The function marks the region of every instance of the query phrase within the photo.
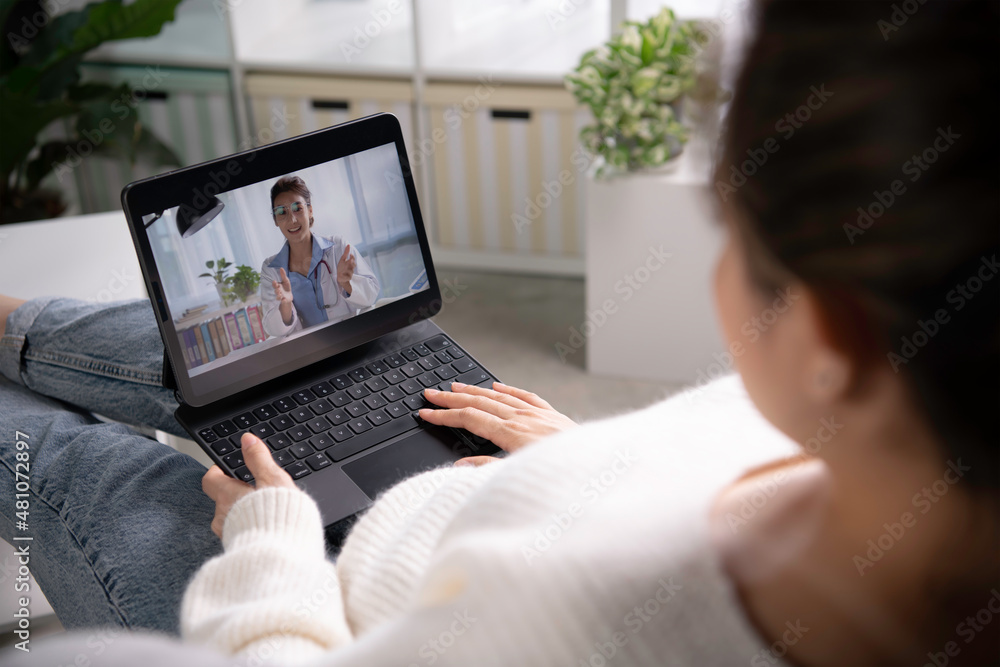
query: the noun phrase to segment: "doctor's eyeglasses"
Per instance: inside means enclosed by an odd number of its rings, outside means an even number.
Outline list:
[[[306,205],[296,200],[289,205],[281,205],[272,209],[272,212],[275,218],[279,220],[285,220],[292,213],[296,213],[302,211],[306,208]]]

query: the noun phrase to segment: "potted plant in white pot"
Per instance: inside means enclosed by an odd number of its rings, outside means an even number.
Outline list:
[[[696,94],[700,102],[717,100],[718,87],[702,74],[714,71],[700,59],[712,38],[699,22],[678,20],[668,7],[644,22],[626,21],[620,33],[605,44],[584,54],[575,70],[566,77],[566,84],[578,101],[590,108],[595,121],[581,130],[580,141],[593,158],[584,186],[586,190],[586,284],[587,320],[578,329],[573,352],[586,347],[586,368],[595,373],[682,383],[696,382],[699,370],[708,366],[722,346],[716,330],[709,287],[718,241],[709,222],[707,141],[685,125],[703,110],[689,101]],[[702,150],[689,151],[696,143]]]

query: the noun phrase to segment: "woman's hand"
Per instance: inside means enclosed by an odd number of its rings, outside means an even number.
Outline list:
[[[351,254],[351,246],[347,244],[343,253],[337,264],[337,281],[340,287],[350,296],[351,292],[350,282],[354,274],[357,264],[356,260]]]
[[[283,268],[279,268],[280,276],[280,282],[276,280],[272,280],[272,286],[274,290],[275,298],[278,302],[279,306],[279,311],[282,317],[282,321],[286,326],[291,324],[292,320],[292,315],[293,295],[289,277]]]
[[[429,401],[446,409],[420,409],[420,418],[429,423],[465,429],[474,434],[488,439],[506,452],[513,452],[547,435],[575,427],[576,423],[556,410],[547,402],[531,392],[495,382],[493,390],[455,382],[450,392],[425,389],[425,396]],[[461,459],[456,464],[480,465],[497,459],[489,456],[478,456]]]
[[[290,475],[273,460],[268,446],[253,434],[244,433],[241,439],[242,452],[245,464],[254,477],[256,488],[274,487],[297,488]],[[230,509],[236,501],[255,490],[254,486],[228,476],[215,464],[203,476],[202,484],[203,490],[216,504],[216,511],[211,526],[213,532],[221,538],[223,525]]]

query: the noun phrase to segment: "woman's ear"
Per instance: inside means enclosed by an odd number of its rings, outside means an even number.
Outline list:
[[[833,315],[814,290],[801,287],[803,293],[801,303],[796,305],[799,309],[801,329],[805,345],[805,355],[800,382],[800,389],[816,403],[828,405],[839,401],[851,390],[856,378],[856,362],[845,345],[846,341],[840,339]]]

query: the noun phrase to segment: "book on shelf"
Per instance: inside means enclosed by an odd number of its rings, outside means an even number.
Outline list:
[[[251,330],[249,320],[246,312],[246,308],[241,308],[236,315],[239,330],[244,346],[251,345],[255,343]]]
[[[232,349],[236,350],[242,348],[243,346],[235,316],[233,313],[225,313],[225,326]]]
[[[247,308],[247,313],[249,318],[250,326],[256,343],[257,342],[265,341],[266,337],[263,330],[261,314],[259,305],[254,305]]]

